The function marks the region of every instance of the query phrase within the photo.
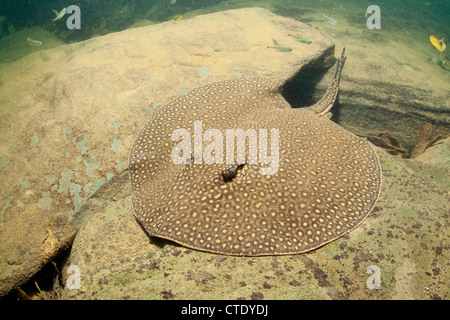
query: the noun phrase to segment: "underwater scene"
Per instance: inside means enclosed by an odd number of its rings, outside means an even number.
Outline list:
[[[349,300],[450,300],[450,48],[450,1],[293,0],[19,0],[0,3],[0,301],[29,300]],[[275,315],[269,305],[261,301],[232,306],[183,303],[168,311],[177,315]]]

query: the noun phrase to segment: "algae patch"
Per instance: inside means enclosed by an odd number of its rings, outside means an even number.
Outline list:
[[[72,175],[77,175],[76,171],[68,168],[64,168],[61,174],[61,178],[59,180],[59,187],[58,192],[61,193],[66,192],[73,196],[74,211],[76,212],[84,205],[85,201],[80,195],[82,189],[81,185],[72,182]]]
[[[123,171],[128,168],[128,164],[125,162],[119,160],[116,165],[115,168],[119,173]]]
[[[65,143],[69,143],[70,139],[68,138],[68,134],[71,134],[72,133],[72,129],[71,129],[67,127],[65,127],[63,133],[63,138],[65,142]]]
[[[211,72],[209,68],[205,66],[201,66],[197,68],[199,73],[201,77],[205,77],[209,75]]]
[[[27,189],[33,186],[33,183],[26,180],[22,177],[20,180],[20,183],[23,189]]]
[[[39,142],[39,137],[37,133],[35,132],[29,136],[28,137],[29,141],[30,139],[30,146],[34,146],[35,144]]]
[[[86,167],[86,171],[87,175],[93,178],[97,178],[97,176],[95,173],[96,170],[100,167],[100,163],[92,160],[88,158],[83,158],[83,160],[82,160]]]
[[[6,163],[8,162],[8,158],[6,156],[2,156],[0,159],[0,170],[3,170],[8,168],[10,166]]]
[[[44,177],[47,181],[48,182],[51,184],[52,184],[56,181],[57,177],[53,175],[44,175]]]
[[[50,195],[50,191],[46,191],[42,193],[42,197],[38,200],[38,205],[41,207],[46,207],[50,205],[51,205],[52,200]]]
[[[78,136],[74,136],[74,140],[76,145],[76,147],[80,152],[83,155],[87,154],[89,149],[89,148],[87,144],[87,140],[89,136],[89,134],[86,134],[83,138],[82,140],[77,141],[75,140],[79,137]]]
[[[117,139],[115,136],[112,146],[112,150],[117,153],[121,152],[120,151],[121,145],[122,147],[122,143],[120,139]]]

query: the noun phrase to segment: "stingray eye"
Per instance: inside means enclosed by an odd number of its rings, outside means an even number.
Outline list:
[[[232,179],[236,175],[238,166],[236,165],[234,165],[222,171],[223,180],[226,182]]]
[[[227,182],[234,178],[236,176],[238,169],[241,169],[245,164],[245,163],[243,164],[236,164],[222,171],[222,176],[224,181]]]

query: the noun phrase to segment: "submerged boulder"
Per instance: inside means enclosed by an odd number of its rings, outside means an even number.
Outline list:
[[[313,28],[295,20],[278,16],[264,9],[254,8],[227,11],[139,28],[135,28],[77,43],[37,52],[11,63],[0,65],[0,137],[0,169],[3,183],[0,195],[0,297],[30,279],[37,271],[71,243],[79,228],[90,214],[97,216],[103,213],[87,210],[95,204],[96,194],[102,186],[107,189],[113,178],[126,170],[130,147],[142,127],[156,109],[178,95],[206,83],[243,76],[260,76],[285,81],[295,75],[303,66],[319,61],[331,61],[334,49],[332,42]],[[289,33],[299,33],[312,40],[311,44],[299,43]],[[289,46],[293,51],[283,52],[268,46]],[[130,206],[129,199],[111,204]],[[138,228],[129,211],[132,226]]]

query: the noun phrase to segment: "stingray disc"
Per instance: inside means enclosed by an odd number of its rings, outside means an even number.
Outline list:
[[[352,134],[323,116],[319,116],[307,108],[293,109],[281,95],[278,82],[261,78],[245,78],[209,84],[180,96],[157,111],[141,131],[132,148],[129,162],[133,207],[137,218],[150,235],[171,240],[191,248],[222,254],[252,256],[302,253],[319,247],[342,236],[356,227],[369,215],[377,200],[381,185],[381,169],[375,153],[367,141]],[[244,163],[226,164],[227,144],[225,140],[227,129],[254,130],[260,139],[266,131],[267,144],[257,144],[258,152],[266,145],[268,155],[276,152],[271,143],[278,142],[278,169],[272,174],[262,174],[261,168],[268,168],[268,163],[250,161],[251,141],[247,137]],[[185,129],[191,137],[172,139],[175,129]],[[185,139],[192,151],[185,152],[172,150]],[[181,165],[173,162],[173,153],[185,158]],[[207,153],[214,156],[217,163],[205,163]],[[230,152],[236,156],[239,152],[237,143]],[[221,135],[224,141],[211,147]],[[223,145],[223,156],[219,156],[219,145]],[[273,129],[278,129],[278,138],[274,133]],[[199,134],[203,141],[198,143]],[[276,167],[274,160],[270,165]]]

